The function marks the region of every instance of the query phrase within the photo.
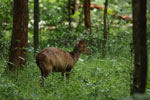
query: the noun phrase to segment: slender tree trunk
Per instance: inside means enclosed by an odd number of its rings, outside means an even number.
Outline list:
[[[136,93],[145,93],[146,86],[147,72],[147,46],[146,41],[147,43],[146,34],[146,21],[147,23],[146,16],[146,0],[132,0],[133,2],[132,1],[133,11],[133,34],[134,50],[134,70],[133,79],[133,83],[131,91],[131,95],[135,94]]]
[[[86,29],[90,30],[89,31],[89,35],[90,34],[92,33],[91,22],[90,8],[90,2],[91,4],[90,0],[84,0],[84,13],[85,19],[84,17],[85,22],[84,20]]]
[[[106,53],[106,49],[107,35],[108,35],[107,32],[107,10],[108,4],[108,0],[105,0],[104,6],[105,4],[104,13],[104,31],[103,44],[102,53],[102,57],[105,57]]]
[[[39,46],[39,33],[38,28],[39,30],[39,23],[38,25],[39,21],[39,0],[34,0],[34,52],[36,53],[37,50]]]
[[[72,14],[76,14],[75,13],[78,9],[78,3],[77,5],[78,0],[73,0],[73,5]]]
[[[17,66],[18,67],[25,66],[26,64],[26,55],[27,51],[26,50],[28,43],[28,0],[14,0],[13,15],[13,26],[11,42],[10,50],[9,55],[9,61],[8,65],[10,70],[13,71],[15,71]]]
[[[71,0],[68,0],[68,18],[69,16],[68,20],[69,24],[69,29],[71,29],[71,21],[72,23],[71,14],[72,14],[71,11]]]

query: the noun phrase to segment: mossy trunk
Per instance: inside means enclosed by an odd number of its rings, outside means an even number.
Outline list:
[[[9,57],[9,61],[8,65],[10,70],[13,71],[15,71],[17,67],[22,67],[26,65],[26,55],[27,51],[26,49],[28,45],[28,0],[14,0],[13,15],[13,26],[11,42]]]

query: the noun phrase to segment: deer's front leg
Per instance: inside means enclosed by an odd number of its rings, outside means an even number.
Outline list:
[[[73,66],[68,66],[66,69],[66,78],[69,79],[70,78],[70,74],[72,67]]]

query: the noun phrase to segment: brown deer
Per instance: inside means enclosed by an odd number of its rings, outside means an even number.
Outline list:
[[[76,42],[76,46],[74,48],[72,52],[67,52],[58,48],[52,47],[46,48],[42,50],[42,51],[37,54],[36,58],[36,62],[41,71],[41,86],[44,86],[44,79],[48,76],[50,72],[61,72],[61,73],[64,78],[64,74],[66,71],[66,78],[69,78],[71,69],[73,68],[75,64],[78,60],[81,53],[88,54],[90,54],[90,52],[88,48],[86,46],[83,40]]]

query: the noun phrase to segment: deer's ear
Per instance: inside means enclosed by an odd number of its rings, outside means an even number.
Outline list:
[[[84,40],[81,40],[80,43],[80,45],[84,45]]]

